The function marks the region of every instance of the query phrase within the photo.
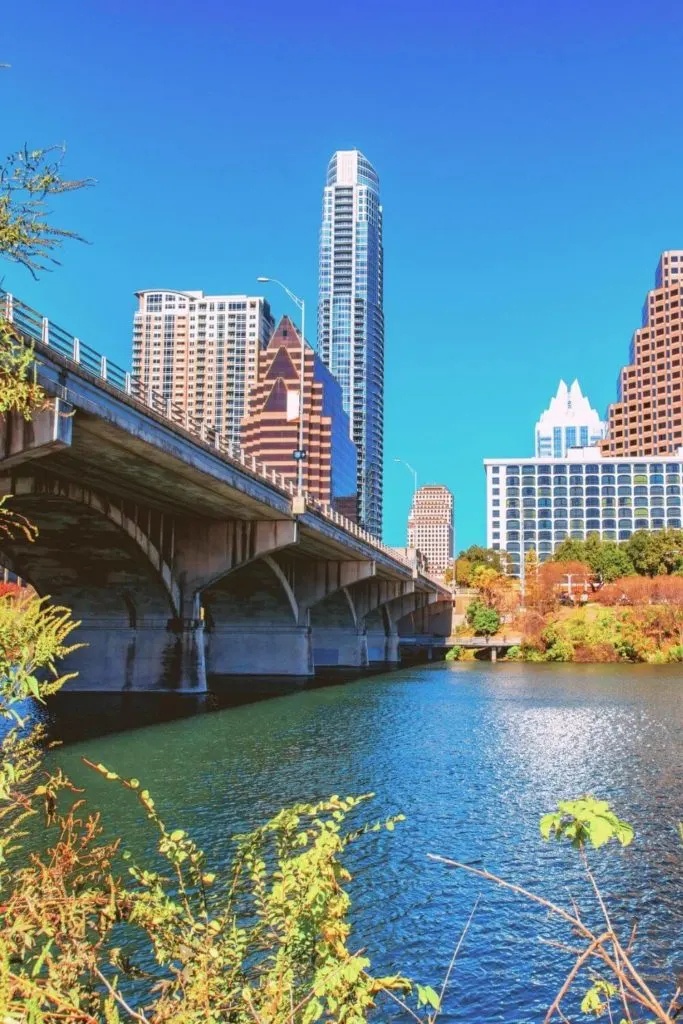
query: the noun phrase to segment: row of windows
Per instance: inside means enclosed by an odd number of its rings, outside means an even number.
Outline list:
[[[578,520],[588,518],[600,522],[600,509],[559,509],[551,517],[550,510],[542,510],[537,514],[536,509],[524,509],[521,517],[517,508],[507,513],[506,520],[509,529],[514,528],[514,524],[519,522],[520,518],[526,521],[532,521],[537,519],[541,522],[556,523],[561,522],[568,517]],[[672,516],[680,516],[681,512],[680,508],[674,508],[666,509],[658,507],[651,509],[636,508],[602,509],[602,520],[618,515],[625,516],[635,515],[637,518],[644,519],[651,515],[662,519],[665,515]],[[493,519],[494,523],[501,521]]]
[[[675,463],[651,463],[605,464],[601,465],[593,464],[580,464],[545,466],[529,465],[509,465],[504,468],[506,477],[522,475],[534,476],[538,474],[543,475],[563,475],[572,474],[576,475],[591,474],[614,475],[616,473],[630,474],[632,471],[636,473],[667,473],[671,472],[680,473],[682,465],[679,461]],[[493,476],[499,476],[501,467],[491,467]]]
[[[536,487],[509,487],[505,489],[507,498],[530,497],[536,495],[546,497],[552,496],[559,497],[564,497],[568,495],[589,495],[593,496],[636,493],[642,495],[649,494],[679,494],[681,489],[681,483],[678,477],[668,477],[666,484],[666,491],[663,483],[654,483],[650,485],[634,483],[605,484],[601,486],[588,484],[584,486],[579,484],[571,484],[568,489],[565,484],[556,484],[553,489],[548,485],[540,485]],[[494,502],[501,489],[493,489]]]
[[[625,506],[635,505],[641,507],[648,507],[653,504],[681,505],[680,493],[676,495],[671,494],[666,496],[666,502],[663,494],[651,496],[643,495],[627,495],[598,497],[564,497],[552,499],[547,497],[536,498],[530,497],[521,498],[521,505],[518,498],[507,499],[505,505],[506,509],[533,508],[560,509],[568,507],[611,507],[616,505]],[[494,500],[492,507],[495,511],[499,506],[499,501]]]
[[[589,474],[585,476],[574,474],[554,478],[549,475],[540,475],[535,478],[531,476],[512,476],[507,478],[505,486],[508,489],[520,486],[566,486],[567,484],[580,486],[584,484],[598,486],[618,483],[631,484],[629,483],[639,484],[673,482],[680,481],[679,470],[677,466],[676,469],[666,474],[660,473],[637,473],[633,475],[620,472],[617,476],[605,474],[601,477],[596,474]]]
[[[550,556],[560,538],[556,537],[555,543],[547,540],[525,538],[523,543],[525,552],[536,550],[541,558]],[[617,529],[602,532],[602,538],[606,540],[619,541],[628,540],[634,532],[629,528]],[[510,542],[506,549],[514,566],[519,568],[521,543],[515,542]],[[586,535],[583,530],[572,530],[562,536],[562,540],[568,538],[584,540]],[[499,548],[500,544],[494,540],[494,548]]]

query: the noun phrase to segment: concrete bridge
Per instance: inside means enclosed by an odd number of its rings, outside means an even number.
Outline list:
[[[326,505],[298,495],[284,478],[231,446],[221,434],[148,389],[115,364],[6,293],[0,292],[4,313],[22,339],[34,346],[38,378],[51,400],[29,423],[14,414],[0,424],[0,495],[12,495],[12,506],[39,526],[37,542],[3,540],[0,564],[33,584],[37,591],[72,609],[81,624],[77,638],[89,645],[72,656],[68,668],[80,674],[69,686],[74,689],[131,690],[175,689],[196,692],[205,689],[207,674],[310,676],[320,667],[398,663],[400,636],[450,633],[452,601],[449,591],[421,571],[417,562],[389,548]]]
[[[521,635],[484,637],[480,636],[457,637],[438,635],[428,635],[424,632],[416,631],[413,635],[400,637],[400,645],[403,651],[412,654],[414,658],[430,661],[444,658],[448,651],[455,647],[478,651],[488,655],[488,659],[495,663],[499,655],[504,656],[512,647],[519,646],[523,639]]]

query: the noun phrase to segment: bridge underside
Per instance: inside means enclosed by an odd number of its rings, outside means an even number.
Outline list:
[[[77,412],[74,419],[47,419],[43,438],[37,424],[31,433],[13,432],[0,459],[0,495],[11,495],[11,506],[38,526],[38,538],[32,545],[21,538],[3,541],[0,564],[29,582],[37,592],[70,609],[80,625],[74,638],[83,645],[63,667],[78,676],[66,685],[73,690],[202,692],[208,675],[310,677],[318,670],[398,664],[399,636],[415,630],[441,630],[430,609],[439,594],[434,585],[380,551],[307,514],[296,517],[280,506],[267,507],[255,483],[245,497],[198,462],[186,467],[177,487],[169,485],[170,465],[178,459],[175,449],[164,451],[163,460],[149,464],[151,445],[142,434],[115,433],[109,423]]]

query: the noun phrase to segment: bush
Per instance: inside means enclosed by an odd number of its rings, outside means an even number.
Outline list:
[[[668,662],[683,662],[683,645],[679,645],[674,646],[669,649],[668,654]]]
[[[454,645],[453,647],[448,650],[445,656],[445,661],[457,661],[461,660],[464,650],[462,646],[458,645]]]
[[[553,643],[547,650],[545,656],[546,661],[554,662],[569,662],[574,660],[574,648],[569,640],[558,638]]]
[[[496,610],[486,605],[479,599],[475,599],[470,604],[467,610],[466,617],[476,635],[490,636],[496,633],[500,626],[500,616]]]

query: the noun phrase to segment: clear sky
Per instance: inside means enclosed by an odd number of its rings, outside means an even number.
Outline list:
[[[483,457],[532,455],[534,422],[562,377],[578,377],[591,402],[602,410],[611,399],[661,249],[683,247],[682,126],[683,6],[674,0],[514,0],[383,2],[371,0],[220,3],[215,0],[110,0],[106,3],[36,0],[3,9],[0,61],[13,65],[0,79],[2,150],[66,141],[68,173],[94,177],[98,187],[53,203],[57,221],[80,232],[91,244],[67,246],[60,267],[36,283],[20,268],[4,269],[4,286],[122,364],[129,364],[133,291],[148,287],[201,288],[208,292],[258,292],[257,274],[279,276],[307,300],[312,325],[317,301],[317,236],[326,163],[337,148],[360,147],[379,170],[385,216],[386,357],[385,540],[403,545],[412,480],[395,455],[416,467],[420,482],[443,482],[455,491],[457,547],[485,540]],[[270,293],[275,312],[291,312],[282,294]]]

